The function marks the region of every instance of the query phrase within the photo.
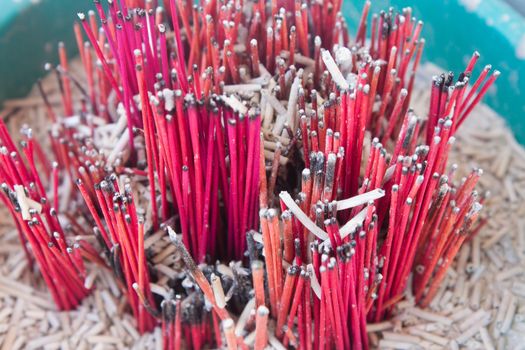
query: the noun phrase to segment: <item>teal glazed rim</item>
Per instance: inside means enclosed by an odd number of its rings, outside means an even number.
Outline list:
[[[491,64],[502,73],[494,87],[490,89],[484,100],[487,104],[504,117],[520,142],[525,145],[525,101],[522,97],[522,91],[525,91],[525,18],[502,0],[444,0],[436,1],[414,0],[373,0],[371,12],[378,12],[391,6],[398,9],[408,6],[412,6],[414,15],[425,22],[423,32],[426,42],[423,59],[433,62],[447,70],[458,72],[464,68],[466,61],[475,50],[479,51],[481,55],[478,66],[478,71],[486,64]],[[64,40],[69,56],[77,53],[72,28],[77,12],[93,9],[92,0],[0,0],[0,84],[0,103],[6,99],[23,97],[28,93],[35,80],[45,75],[44,62],[57,62],[57,43]],[[355,34],[364,0],[345,0],[342,11],[349,25],[351,32]]]
[[[73,24],[77,18],[76,13],[81,10],[93,9],[92,1],[86,0],[0,0],[0,60],[0,105],[5,99],[20,98],[26,96],[37,79],[45,75],[44,65],[47,61],[55,64],[58,60],[57,48],[60,41],[65,42],[68,55],[72,56],[77,54],[76,45],[73,32]]]
[[[371,12],[378,12],[391,6],[398,10],[411,5],[413,9],[413,15],[425,22],[422,34],[426,41],[423,57],[423,61],[431,61],[446,70],[461,72],[474,51],[481,53],[475,74],[479,73],[486,64],[491,64],[493,68],[501,71],[501,75],[483,100],[504,118],[521,144],[525,144],[525,100],[522,94],[525,89],[525,18],[502,0],[444,0],[438,1],[376,0],[372,2]],[[355,0],[343,2],[343,13],[349,25],[351,32],[355,32],[365,0]]]

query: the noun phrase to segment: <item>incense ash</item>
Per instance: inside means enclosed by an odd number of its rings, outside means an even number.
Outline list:
[[[59,44],[59,65],[46,64],[50,77],[37,83],[38,103],[47,116],[44,133],[24,124],[19,133],[0,122],[0,197],[11,216],[22,252],[16,259],[31,271],[33,283],[46,285],[46,294],[33,292],[27,285],[0,276],[0,293],[11,294],[21,288],[27,302],[37,298],[44,310],[61,310],[60,317],[71,318],[75,332],[62,331],[61,337],[28,341],[28,348],[46,347],[46,340],[67,348],[96,348],[215,349],[337,349],[465,347],[478,332],[483,346],[490,349],[511,330],[525,283],[506,286],[506,281],[524,272],[517,266],[494,277],[506,287],[504,297],[495,296],[481,309],[480,304],[489,282],[481,267],[481,245],[493,264],[516,263],[524,253],[523,236],[513,257],[492,249],[507,232],[485,238],[484,231],[499,226],[501,219],[483,209],[490,200],[481,161],[474,162],[468,172],[448,159],[471,155],[471,149],[456,146],[456,139],[476,129],[468,120],[500,74],[489,65],[473,75],[480,53],[474,52],[462,72],[437,73],[420,87],[416,77],[425,43],[421,33],[424,23],[413,18],[411,8],[369,14],[370,2],[365,3],[357,33],[350,34],[342,15],[340,1],[319,2],[277,1],[231,2],[210,1],[196,5],[177,0],[163,2],[151,1],[94,1],[95,10],[79,14],[74,30],[80,59],[69,63],[64,44]],[[511,152],[490,169],[502,179],[510,165]],[[520,187],[504,180],[511,202],[520,201]],[[0,318],[20,316],[25,304],[16,304]],[[407,314],[427,321],[436,328],[413,326]],[[9,331],[2,342],[14,348],[16,331]],[[62,322],[50,311],[43,311],[52,326]],[[455,324],[464,334],[448,335]],[[424,110],[410,108],[425,99]],[[454,273],[460,286],[450,287]],[[104,333],[107,324],[114,324],[111,334]],[[501,300],[494,316],[489,310]],[[125,332],[133,340],[124,345]],[[495,328],[486,329],[494,317]],[[57,92],[51,96],[49,81]]]

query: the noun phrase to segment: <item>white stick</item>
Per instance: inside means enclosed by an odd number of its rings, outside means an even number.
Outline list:
[[[412,328],[408,331],[412,334],[418,336],[431,342],[439,345],[444,346],[443,347],[447,345],[449,341],[449,339],[431,333],[416,329],[417,328]]]
[[[365,206],[365,208],[361,210],[358,214],[348,221],[340,230],[341,239],[342,238],[344,238],[354,231],[358,226],[362,224],[365,218],[366,218],[367,209]]]
[[[322,58],[325,65],[327,69],[331,75],[333,80],[336,84],[341,90],[349,90],[349,85],[343,76],[337,65],[334,60],[329,51],[325,50],[322,50]]]
[[[460,334],[455,340],[460,344],[464,344],[465,342],[471,338],[483,327],[487,324],[488,324],[489,320],[489,316],[482,319],[465,331]]]
[[[512,277],[523,274],[525,271],[523,267],[521,266],[516,266],[514,267],[506,270],[496,275],[496,281],[503,281],[511,277]]]
[[[501,333],[505,334],[506,333],[510,330],[518,304],[518,300],[517,300],[516,296],[512,295],[511,301],[509,302],[509,306],[506,311],[504,320],[503,321],[500,328]]]
[[[226,306],[226,302],[223,288],[221,282],[220,277],[219,277],[213,273],[211,275],[211,282],[213,291],[217,306],[221,309],[222,309]]]
[[[309,270],[311,281],[311,287],[318,299],[321,299],[321,287],[317,278],[312,264],[308,264],[307,267],[308,272]]]
[[[480,332],[481,339],[484,345],[485,349],[486,350],[495,350],[495,348],[492,340],[486,328],[487,327],[482,327],[479,332]]]
[[[262,95],[276,112],[280,115],[286,115],[287,111],[284,107],[274,95],[267,92],[269,91],[263,89],[262,94]]]
[[[385,321],[378,323],[368,324],[366,328],[367,332],[369,333],[387,330],[388,329],[392,329],[393,327],[393,325],[391,321]]]
[[[256,92],[260,91],[262,87],[261,86],[260,84],[237,84],[233,85],[225,85],[222,90],[226,93],[245,92]]]
[[[245,105],[241,102],[233,95],[229,96],[223,95],[221,95],[221,99],[229,106],[234,110],[242,114],[247,114],[247,109]]]
[[[414,348],[414,344],[405,342],[389,340],[381,339],[379,342],[379,349],[394,349],[399,350],[412,349]]]
[[[462,322],[459,326],[460,331],[465,331],[485,317],[485,316],[489,314],[484,310],[479,310],[471,315]]]
[[[244,328],[250,317],[250,315],[255,309],[255,298],[252,298],[246,305],[241,314],[237,322],[235,330],[235,334],[237,337],[242,336],[244,332]]]
[[[309,218],[300,208],[295,202],[287,191],[282,191],[279,195],[280,198],[288,208],[296,217],[306,228],[320,239],[324,241],[329,238],[328,234],[320,228],[311,220]]]
[[[379,188],[344,200],[337,201],[337,209],[338,211],[356,207],[367,203],[374,200],[381,198],[385,195],[385,191]]]
[[[411,308],[406,310],[408,311],[408,312],[415,316],[428,321],[440,323],[446,325],[451,325],[453,321],[449,318],[438,314],[426,311],[416,308]]]
[[[268,339],[269,340],[269,344],[276,350],[286,350],[286,349],[282,343],[276,338],[274,334],[271,334]]]

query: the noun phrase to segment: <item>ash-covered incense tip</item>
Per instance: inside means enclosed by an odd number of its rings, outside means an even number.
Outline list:
[[[257,308],[257,314],[260,316],[265,316],[269,315],[270,311],[269,310],[266,306],[262,305]]]
[[[476,213],[482,210],[483,206],[481,203],[477,202],[475,202],[472,207],[472,212],[475,213]]]
[[[167,226],[167,229],[169,237],[172,242],[176,244],[180,244],[180,240],[177,236],[176,232],[169,226]]]
[[[264,268],[264,263],[260,260],[254,260],[251,264],[251,269],[254,270],[260,270]]]
[[[225,330],[233,330],[234,326],[235,326],[235,322],[230,318],[229,318],[222,321],[222,325]]]
[[[80,13],[77,13],[78,18],[82,21],[84,21],[86,17],[84,13],[82,12],[78,12]]]
[[[311,172],[309,168],[304,168],[302,172],[302,177],[304,181],[306,181],[310,179],[311,173]]]

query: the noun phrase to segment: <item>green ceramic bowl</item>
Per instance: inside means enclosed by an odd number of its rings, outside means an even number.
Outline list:
[[[424,27],[422,35],[426,40],[423,59],[433,62],[445,69],[457,72],[462,71],[474,51],[479,51],[481,56],[477,66],[478,72],[488,63],[502,72],[495,85],[487,94],[484,101],[506,119],[519,141],[525,145],[525,100],[522,95],[525,90],[525,19],[511,7],[501,0],[435,0],[431,1],[421,0],[374,0],[371,11],[376,12],[391,6],[399,9],[409,6],[413,8],[414,16],[424,21]],[[354,33],[359,20],[364,0],[344,1],[343,12],[350,27]]]
[[[59,41],[65,42],[69,55],[75,55],[77,51],[73,31],[73,24],[77,17],[76,13],[81,10],[94,9],[92,1],[88,0],[0,0],[0,103],[6,99],[23,97],[27,94],[37,78],[41,77],[45,74],[44,63],[49,62],[56,63],[58,59],[57,46]]]

